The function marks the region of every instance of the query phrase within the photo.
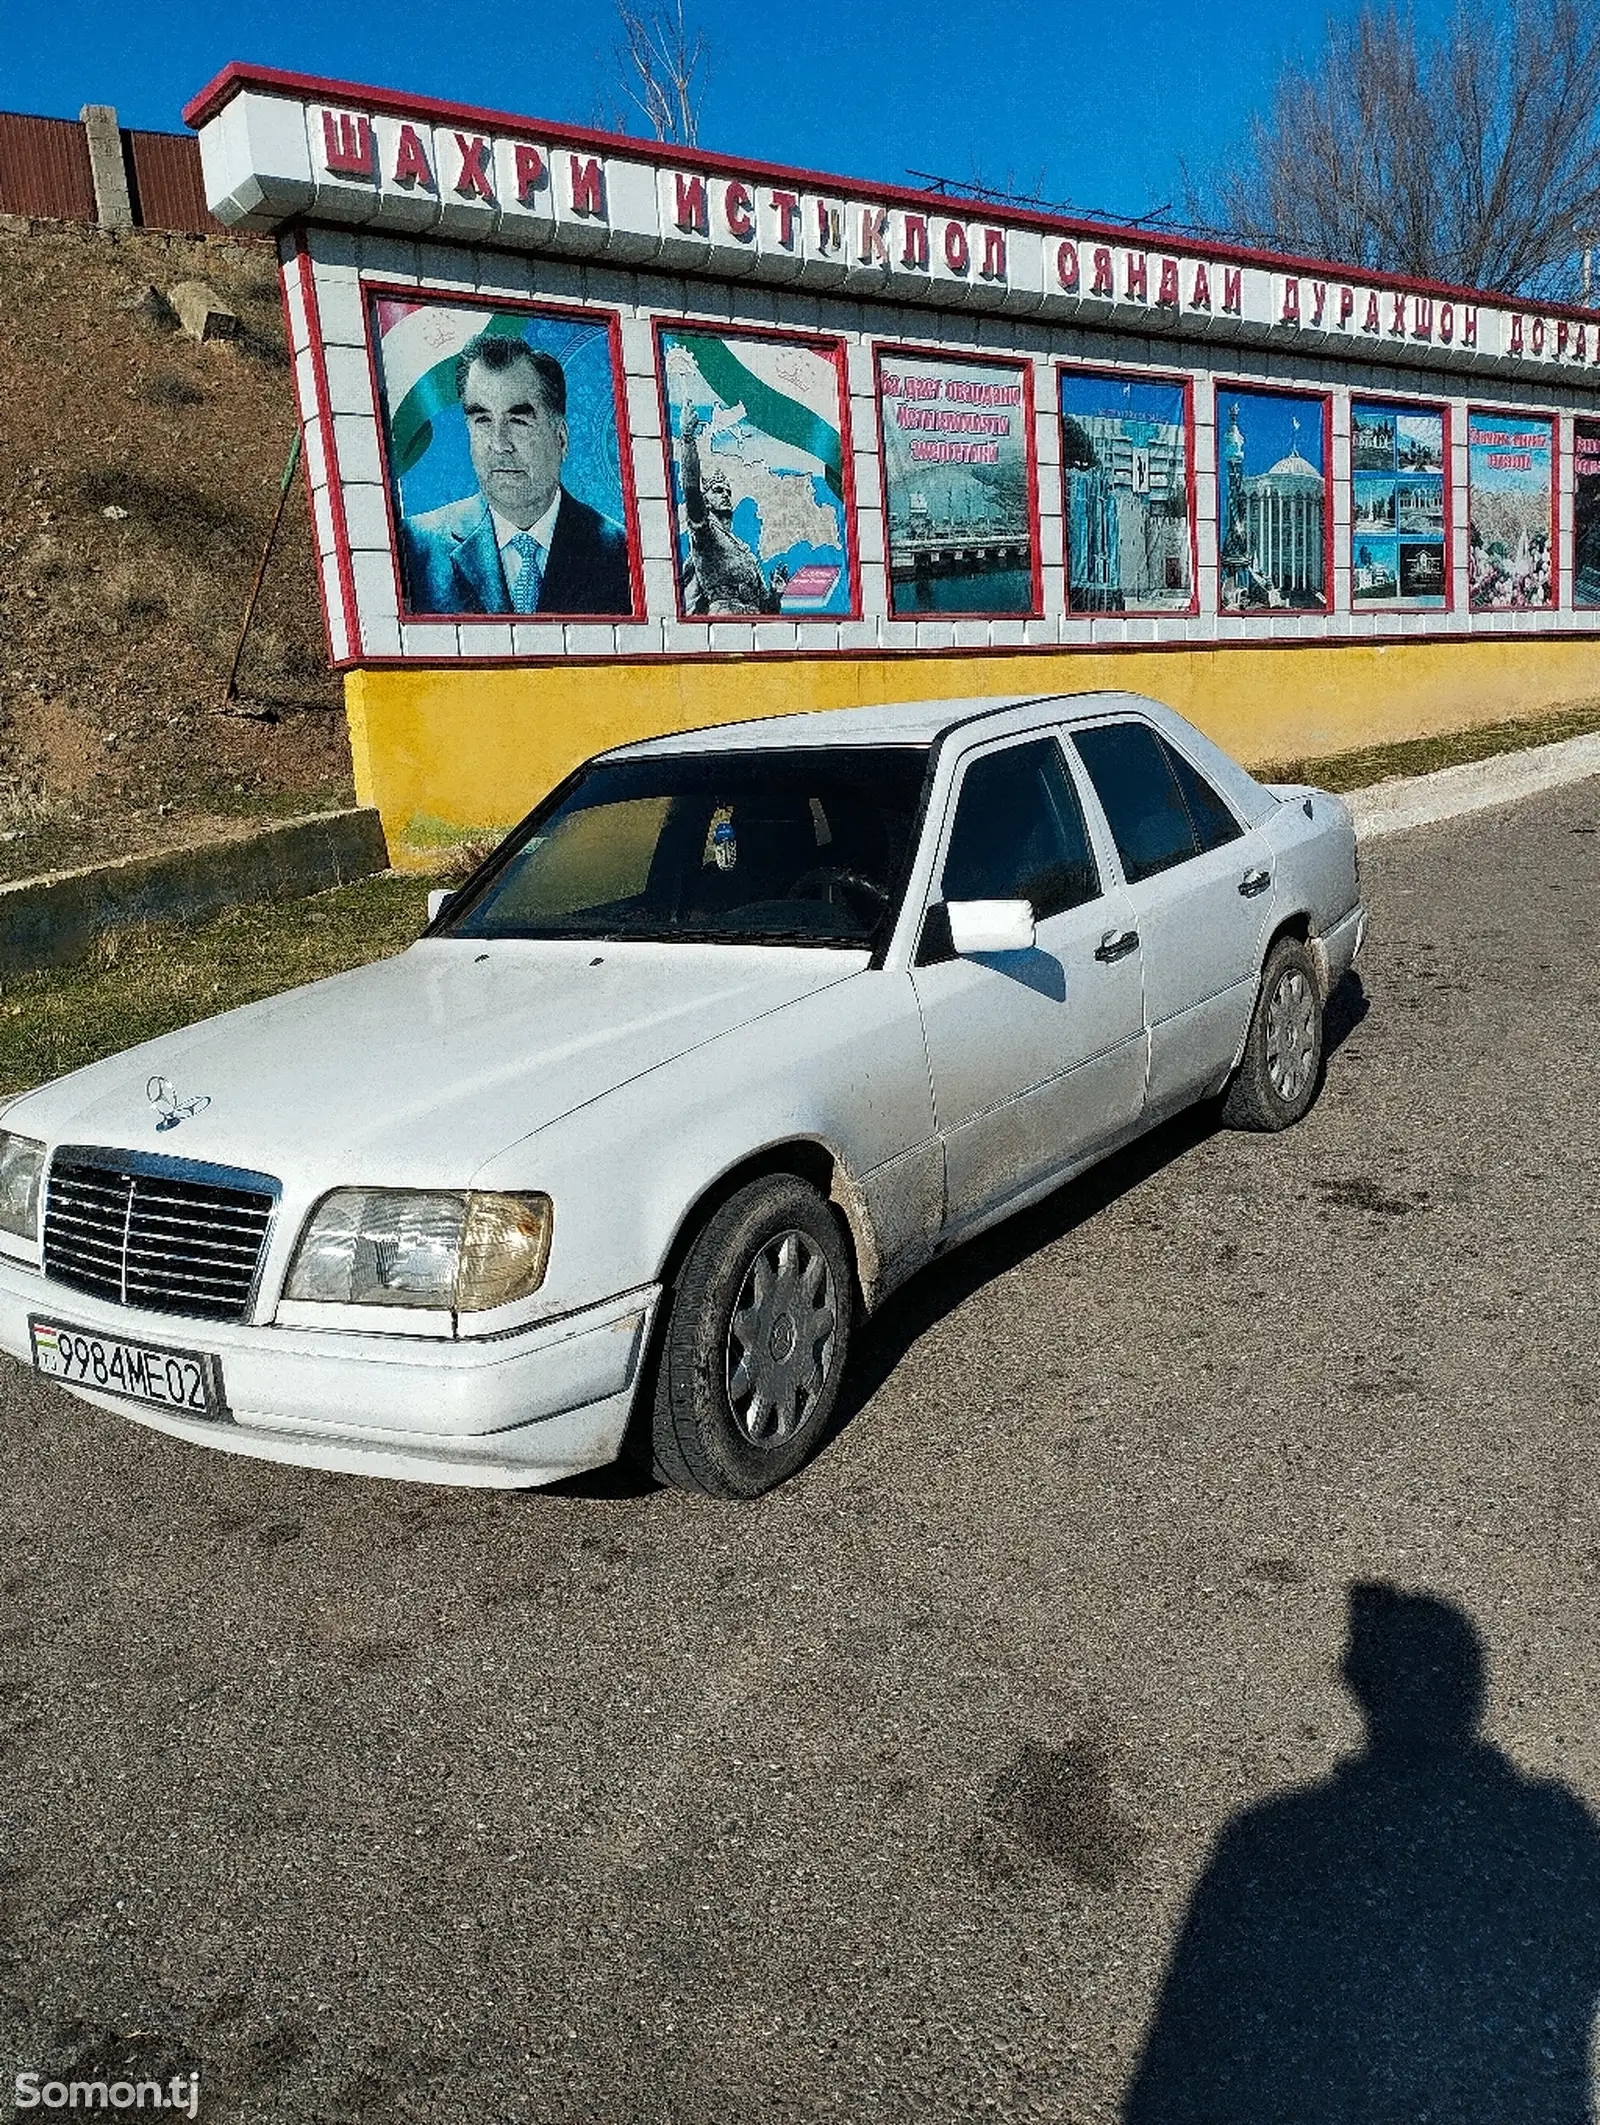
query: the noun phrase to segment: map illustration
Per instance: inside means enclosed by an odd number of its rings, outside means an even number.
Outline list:
[[[810,344],[674,331],[661,336],[663,373],[670,427],[679,599],[682,616],[841,617],[853,609],[853,576],[844,495],[839,371],[831,354]]]

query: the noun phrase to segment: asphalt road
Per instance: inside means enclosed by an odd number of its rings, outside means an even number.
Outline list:
[[[910,1286],[859,1346],[852,1417],[820,1462],[770,1500],[741,1508],[615,1485],[506,1496],[328,1477],[202,1454],[79,1406],[6,1363],[0,1374],[0,2103],[13,2065],[64,2078],[200,2070],[206,2120],[646,2121],[1084,2119],[1576,2119],[1600,1955],[1600,1462],[1595,1324],[1600,782],[1380,844],[1364,863],[1373,926],[1360,988],[1341,991],[1325,1094],[1302,1127],[1272,1140],[1175,1127]],[[1372,1751],[1339,1670],[1355,1586],[1382,1579],[1434,1602],[1356,1595],[1357,1681],[1380,1720]],[[1483,1738],[1471,1738],[1476,1644],[1488,1659]]]

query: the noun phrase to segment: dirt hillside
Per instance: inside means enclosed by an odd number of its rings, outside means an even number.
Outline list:
[[[226,830],[253,816],[325,808],[352,801],[340,686],[329,670],[301,481],[295,483],[240,675],[246,717],[217,714],[246,596],[268,526],[295,423],[274,260],[268,246],[0,219],[0,877],[15,876]],[[241,318],[238,340],[199,346],[183,335],[159,296],[184,279],[205,280]]]

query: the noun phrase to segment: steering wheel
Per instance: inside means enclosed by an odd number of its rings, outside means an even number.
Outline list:
[[[873,919],[888,907],[890,896],[886,889],[874,879],[844,866],[832,865],[818,865],[807,871],[794,881],[786,897],[794,900],[820,897],[809,888],[820,887],[825,888],[820,896],[830,905],[837,905],[833,888],[856,891],[866,896],[871,904],[870,913]]]

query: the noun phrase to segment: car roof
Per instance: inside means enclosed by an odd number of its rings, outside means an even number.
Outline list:
[[[607,752],[606,759],[634,758],[714,751],[826,746],[928,745],[958,726],[1012,717],[1017,710],[1054,710],[1058,721],[1073,721],[1131,706],[1166,717],[1174,713],[1160,704],[1129,692],[1101,691],[1072,694],[1030,694],[904,702],[785,714],[702,727],[636,742]]]
[[[1254,824],[1275,808],[1280,799],[1169,706],[1146,696],[1123,690],[1096,690],[1077,693],[1047,693],[905,702],[779,715],[693,729],[631,743],[598,756],[607,761],[803,747],[929,746],[957,728],[973,740],[1027,730],[1041,723],[1076,724],[1109,714],[1136,712],[1174,740],[1214,780],[1248,824]]]

